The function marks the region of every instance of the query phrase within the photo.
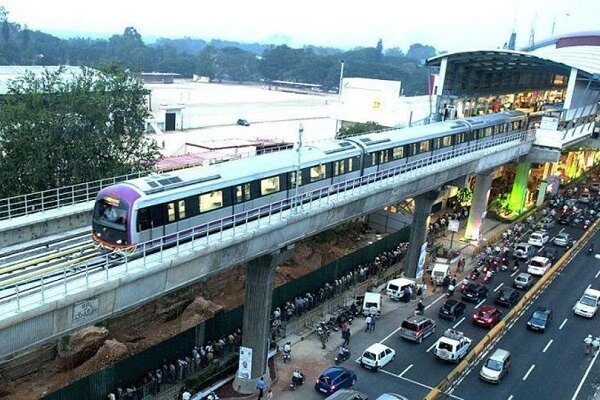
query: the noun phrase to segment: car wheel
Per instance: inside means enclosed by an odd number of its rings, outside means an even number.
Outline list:
[[[374,372],[378,372],[379,368],[378,366],[374,366],[373,370]]]

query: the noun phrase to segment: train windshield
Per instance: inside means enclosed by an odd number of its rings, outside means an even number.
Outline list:
[[[105,197],[96,201],[95,212],[94,218],[100,223],[104,223],[108,222],[116,225],[125,226],[127,222],[127,214],[128,208],[126,203],[117,199],[110,197]]]

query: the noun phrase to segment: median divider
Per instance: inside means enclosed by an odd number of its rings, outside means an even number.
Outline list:
[[[479,360],[480,356],[496,341],[502,336],[506,327],[510,327],[513,321],[520,317],[521,314],[528,306],[552,281],[583,246],[596,232],[600,226],[600,217],[582,236],[577,245],[566,251],[564,255],[543,275],[529,291],[524,294],[519,302],[506,314],[504,318],[483,337],[473,348],[465,358],[424,397],[424,400],[434,400],[446,395],[447,392],[468,369]]]

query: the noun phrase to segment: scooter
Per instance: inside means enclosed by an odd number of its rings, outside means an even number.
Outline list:
[[[286,342],[283,347],[283,351],[282,349],[283,354],[282,359],[283,357],[283,362],[286,363],[291,360],[291,344],[290,342]]]
[[[293,372],[292,376],[292,380],[290,384],[290,388],[292,391],[294,390],[303,384],[305,380],[305,376],[304,375],[301,371],[297,370]]]
[[[209,393],[200,400],[218,400],[220,399],[217,394],[213,391],[212,391]]]

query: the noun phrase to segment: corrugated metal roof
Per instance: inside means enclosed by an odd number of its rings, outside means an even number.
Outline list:
[[[44,73],[44,71],[54,72],[58,70],[61,66],[0,66],[0,95],[6,94],[8,91],[9,82],[23,75],[27,72],[31,72],[36,75],[40,75]],[[81,67],[77,66],[63,66],[65,79],[70,79],[73,75],[81,74]]]
[[[561,47],[563,48],[545,47],[539,48],[530,53],[536,56],[571,66],[585,72],[592,74],[600,74],[600,46],[574,46],[572,47]]]

